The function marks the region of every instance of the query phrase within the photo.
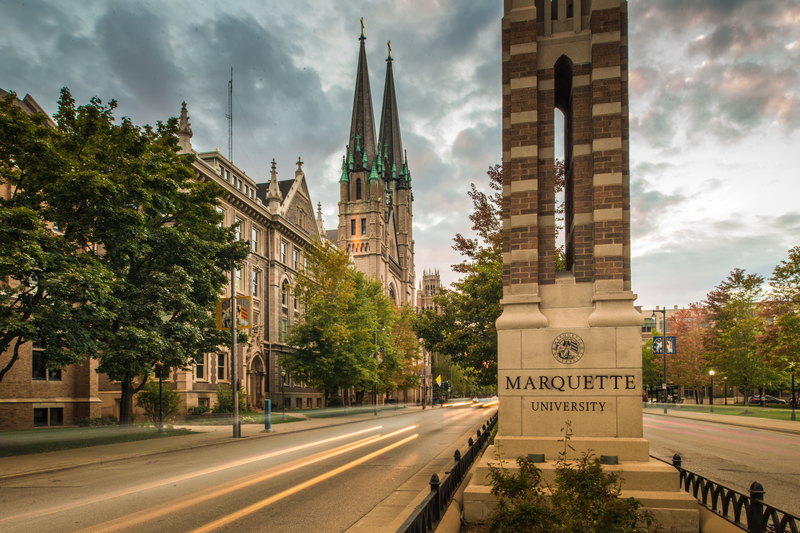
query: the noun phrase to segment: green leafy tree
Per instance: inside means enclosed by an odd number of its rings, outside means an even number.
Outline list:
[[[61,162],[57,171],[44,174],[36,181],[27,179],[20,186],[29,206],[38,206],[39,219],[50,221],[63,232],[63,238],[113,279],[110,289],[90,302],[101,311],[94,313],[88,330],[94,349],[89,353],[100,361],[98,371],[121,383],[120,426],[130,424],[134,394],[145,385],[155,363],[161,360],[167,368],[185,368],[200,356],[229,343],[229,331],[217,331],[211,311],[227,281],[226,273],[249,254],[246,243],[235,241],[233,228],[220,227],[221,216],[214,210],[223,191],[217,184],[197,181],[192,167],[193,155],[178,155],[176,118],[153,126],[137,127],[126,118],[117,123],[112,115],[117,103],[104,104],[94,97],[89,104],[77,107],[69,91],[63,88],[56,117],[57,128],[48,143]]]
[[[55,147],[60,132],[51,127],[45,115],[29,115],[14,103],[16,97],[13,93],[0,102],[0,354],[9,351],[0,362],[0,383],[18,360],[20,347],[27,342],[41,339],[45,348],[43,354],[47,367],[53,369],[85,361],[87,355],[97,353],[98,345],[92,331],[92,325],[111,316],[106,308],[114,276],[91,254],[84,253],[81,244],[54,230],[48,222],[50,212],[43,192],[69,171],[68,159]]]
[[[154,423],[159,422],[159,398],[161,398],[161,409],[163,420],[167,420],[179,411],[182,400],[180,393],[166,384],[162,385],[161,395],[159,395],[159,387],[158,383],[154,381],[150,381],[135,395],[135,405],[143,409],[148,419]]]
[[[393,386],[392,390],[401,390],[416,389],[421,384],[422,360],[419,341],[412,327],[412,323],[415,316],[413,308],[409,305],[405,305],[399,310],[391,332],[395,351],[399,360],[399,364],[393,372],[389,374],[388,378]]]
[[[769,364],[769,358],[758,353],[758,338],[765,333],[766,319],[761,311],[764,277],[754,274],[745,274],[745,270],[735,269],[724,281],[708,294],[705,302],[711,326],[706,330],[705,345],[711,357],[711,362],[728,380],[731,385],[742,387],[747,396],[754,387],[773,381],[775,373]]]
[[[653,337],[660,334],[654,330],[651,337],[642,346],[642,364],[643,384],[646,389],[659,389],[662,382],[663,368],[661,356],[653,353]]]
[[[369,390],[378,381],[388,388],[387,375],[394,371],[398,358],[390,333],[396,320],[394,309],[379,282],[355,270],[347,253],[328,241],[314,243],[307,251],[307,267],[297,275],[294,290],[304,312],[287,340],[295,350],[282,358],[281,365],[298,379],[325,393],[326,401],[339,390]],[[383,346],[386,357],[382,377],[375,356],[376,346]]]
[[[785,371],[783,378],[787,383],[790,379],[788,373],[791,364],[800,362],[800,247],[793,247],[788,254],[788,259],[776,266],[770,279],[771,293],[771,298],[765,302],[765,314],[767,321],[764,335],[759,339],[762,344],[758,354],[763,357],[770,357],[773,363],[773,367],[778,371]]]

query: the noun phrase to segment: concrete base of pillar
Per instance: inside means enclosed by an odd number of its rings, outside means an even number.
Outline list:
[[[619,465],[603,465],[606,471],[619,472],[622,480],[622,498],[634,497],[643,503],[643,509],[651,511],[660,524],[664,526],[664,531],[673,531],[677,533],[697,533],[699,529],[699,513],[696,499],[679,489],[679,474],[672,466],[651,458],[645,461],[636,461],[624,460],[625,454],[616,454],[620,456]],[[490,480],[487,476],[489,472],[489,465],[499,463],[497,446],[493,445],[488,448],[479,462],[474,475],[464,492],[464,519],[468,522],[477,522],[487,519],[494,509],[496,498],[491,492]],[[554,484],[557,454],[548,461],[536,465],[541,471],[543,483]],[[504,450],[502,457],[504,467],[511,473],[517,473],[516,455],[506,454]],[[606,450],[623,449],[627,443],[614,443],[614,439],[607,439],[612,442],[605,443]],[[537,445],[531,453],[542,453],[542,445]],[[603,451],[602,455],[612,455]],[[563,451],[563,440],[560,447]]]

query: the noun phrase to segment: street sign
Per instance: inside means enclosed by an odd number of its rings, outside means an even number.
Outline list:
[[[666,336],[666,354],[671,355],[676,354],[676,336]],[[660,336],[654,336],[653,339],[653,353],[656,354],[661,355],[664,353],[663,348],[663,341],[664,337]]]
[[[251,319],[252,315],[251,308],[251,296],[237,296],[236,301],[236,311],[235,316],[237,323],[237,329],[250,329],[252,325]],[[216,309],[216,328],[219,330],[231,329],[231,298],[226,298],[217,302]]]

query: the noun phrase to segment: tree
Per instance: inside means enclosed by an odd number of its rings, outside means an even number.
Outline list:
[[[764,309],[767,322],[764,335],[760,338],[761,346],[759,353],[762,357],[770,356],[777,370],[787,370],[790,364],[800,362],[800,247],[796,246],[789,250],[788,261],[783,261],[774,268],[773,274],[769,281],[772,290],[770,299],[766,301]],[[788,381],[788,375],[784,378]]]
[[[654,330],[651,337],[642,346],[642,366],[643,384],[645,388],[650,390],[659,388],[662,382],[663,369],[661,356],[653,353],[653,339],[658,333]]]
[[[59,132],[48,125],[45,115],[29,115],[13,103],[16,96],[12,93],[0,103],[0,197],[0,355],[12,348],[9,357],[0,366],[0,383],[18,360],[20,348],[24,343],[40,339],[45,348],[42,355],[48,368],[55,369],[84,361],[88,354],[97,353],[98,345],[91,331],[92,324],[109,317],[106,308],[114,276],[91,254],[82,253],[82,246],[51,227],[41,190],[62,177],[69,170],[68,161],[55,145]]]
[[[63,231],[63,239],[88,262],[111,279],[107,291],[95,291],[96,299],[89,300],[92,312],[87,321],[88,354],[100,360],[98,370],[121,384],[120,427],[130,424],[134,394],[145,385],[155,363],[160,361],[169,368],[185,368],[200,356],[229,343],[230,332],[217,330],[211,311],[227,281],[226,272],[250,253],[245,243],[235,241],[234,228],[223,228],[216,208],[223,189],[215,184],[196,181],[192,167],[193,155],[178,155],[177,119],[157,123],[156,128],[134,126],[127,117],[117,124],[113,116],[114,100],[105,105],[97,98],[78,108],[66,87],[62,91],[56,118],[57,128],[47,142],[59,165],[51,172],[31,172],[17,188],[27,207]]]
[[[705,304],[708,311],[708,317],[711,325],[706,331],[705,343],[713,365],[728,377],[730,385],[742,387],[747,396],[753,387],[771,381],[774,376],[765,359],[758,355],[758,339],[765,331],[766,321],[760,309],[763,292],[764,277],[754,274],[747,274],[741,269],[735,269],[724,281],[708,294]]]
[[[317,242],[306,252],[307,266],[297,274],[294,290],[304,312],[287,340],[295,349],[280,360],[283,367],[298,379],[325,393],[326,402],[337,390],[364,390],[371,387],[376,381],[378,366],[375,356],[376,346],[384,346],[386,369],[394,367],[398,358],[389,334],[394,325],[395,315],[393,307],[379,282],[355,270],[347,253],[328,241]]]
[[[418,387],[421,381],[420,374],[422,370],[419,341],[412,328],[412,320],[414,316],[414,309],[409,305],[403,305],[403,307],[396,311],[397,315],[391,331],[391,337],[397,361],[396,365],[381,368],[381,372],[384,374],[385,388],[381,389],[385,391],[414,389]]]
[[[135,401],[136,405],[144,410],[147,417],[151,422],[156,423],[159,421],[159,405],[161,405],[161,412],[164,421],[168,419],[179,410],[182,400],[180,393],[176,390],[165,384],[162,388],[161,394],[159,394],[159,386],[157,382],[152,381],[147,383],[135,396]]]
[[[694,389],[696,402],[700,403],[701,399],[699,394],[709,381],[709,358],[705,348],[706,328],[708,322],[705,308],[699,303],[692,303],[688,308],[676,311],[671,318],[672,328],[677,338],[676,354],[668,358],[668,375],[671,381],[685,387]]]

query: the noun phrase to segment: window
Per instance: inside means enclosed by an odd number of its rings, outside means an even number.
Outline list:
[[[299,257],[297,248],[296,250],[295,248],[293,251],[293,268],[296,269],[297,269],[299,264],[298,257]]]
[[[236,272],[236,287],[237,291],[242,292],[244,292],[243,283],[243,270],[241,269],[237,269]],[[244,266],[243,264],[242,267]]]
[[[351,221],[351,235],[356,235],[356,221],[357,220],[353,219]]]
[[[285,242],[281,242],[281,262],[285,264],[286,264],[287,260],[287,245]]]
[[[235,220],[236,224],[235,232],[235,236],[236,240],[242,240],[242,233],[244,226],[244,221],[237,217]]]
[[[282,318],[281,320],[280,337],[279,341],[284,343],[287,335],[287,330],[288,322],[286,318]]]
[[[256,229],[257,228],[252,228],[251,235],[251,250],[254,254],[258,252],[258,244],[260,236],[260,230]]]
[[[217,380],[225,380],[227,375],[227,354],[218,354],[217,363]]]
[[[302,209],[298,208],[298,225],[303,229],[305,229],[305,224],[304,213]]]
[[[296,408],[298,409],[302,409],[303,405],[302,404],[302,398],[296,398]]]
[[[224,218],[225,212],[223,208],[218,206],[217,205],[215,209],[218,215],[221,215],[221,219],[217,227],[221,227],[224,223]]]
[[[259,291],[259,282],[260,272],[254,269],[252,273],[252,296],[258,299]]]
[[[204,354],[197,359],[195,367],[195,375],[196,379],[200,380],[204,380],[206,377],[205,373],[206,369],[206,355]]]
[[[242,186],[243,182],[239,179],[237,177],[237,188],[240,190],[242,190]]]
[[[360,178],[356,180],[356,200],[361,200],[362,198],[362,185],[361,180]]]
[[[289,286],[288,282],[284,281],[281,288],[281,303],[284,307],[288,307]]]
[[[249,196],[249,187],[246,183],[244,186],[244,191],[246,196]]]
[[[198,398],[198,406],[205,407],[210,407],[210,399],[208,398]]]
[[[51,369],[47,369],[43,354],[45,346],[44,342],[40,340],[35,340],[32,345],[32,380],[51,381],[61,381],[62,377],[62,370],[60,369],[55,370]]]
[[[298,299],[296,295],[293,297],[293,301],[294,309],[296,312],[298,309]]]
[[[367,222],[366,218],[362,218],[361,221],[361,235],[366,235],[367,229]]]
[[[656,325],[655,318],[645,318],[644,323],[642,327],[642,332],[648,333],[655,329]]]
[[[316,401],[316,406],[317,408],[321,408],[322,407],[322,403],[321,398],[317,398]]]
[[[34,426],[40,427],[43,426],[63,426],[63,408],[34,408]]]
[[[260,326],[259,319],[259,311],[255,310],[253,312],[252,324],[255,328],[256,327]]]
[[[225,169],[225,179],[226,181],[230,181],[230,173],[228,169]]]

